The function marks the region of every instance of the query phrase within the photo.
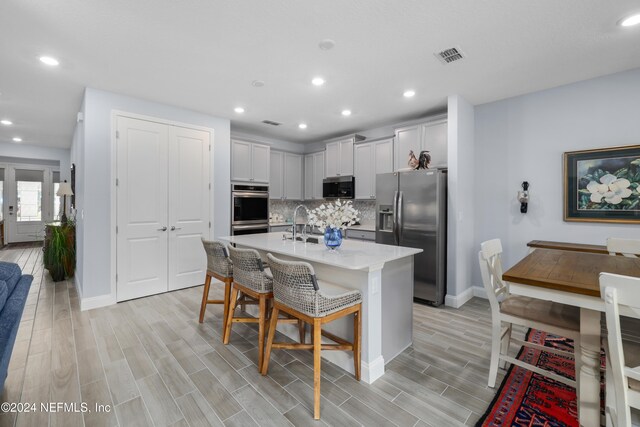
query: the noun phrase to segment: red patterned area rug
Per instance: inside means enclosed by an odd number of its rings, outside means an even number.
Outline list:
[[[571,387],[525,369],[512,365],[509,369],[493,401],[486,412],[475,426],[504,426],[551,427],[578,426],[576,394],[575,388]],[[574,379],[574,360],[540,350],[522,347],[517,358],[531,364],[554,372],[566,378]],[[527,341],[558,349],[569,350],[573,348],[573,340],[556,336],[534,329],[530,329],[526,336]]]

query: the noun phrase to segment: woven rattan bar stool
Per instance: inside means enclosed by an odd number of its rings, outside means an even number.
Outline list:
[[[200,311],[199,322],[203,323],[207,304],[224,304],[223,319],[223,333],[225,329],[229,306],[231,286],[233,279],[233,270],[231,261],[229,258],[225,245],[221,242],[202,239],[202,243],[204,247],[207,257],[207,270],[202,301]],[[224,283],[225,287],[224,300],[210,300],[209,297],[210,286],[212,277]]]
[[[360,292],[317,280],[312,266],[305,262],[283,261],[268,253],[268,257],[273,277],[273,287],[274,301],[265,353],[265,359],[261,373],[267,375],[271,349],[290,349],[313,350],[314,358],[314,419],[320,419],[321,350],[342,350],[353,351],[355,378],[360,381],[361,353],[361,309],[362,297]],[[273,343],[274,337],[280,311],[312,325],[312,344],[306,344],[301,336],[301,344],[289,343]],[[350,314],[354,314],[354,339],[352,343],[322,330],[322,325]],[[323,335],[338,344],[322,344],[321,339]]]
[[[233,322],[258,323],[258,371],[262,370],[264,355],[264,346],[266,331],[268,325],[267,318],[268,314],[267,303],[273,299],[271,274],[257,251],[252,249],[240,249],[228,246],[229,254],[234,267],[234,273],[229,310],[227,316],[225,331],[223,338],[224,344],[229,344]],[[257,304],[259,308],[258,318],[252,317],[237,317],[233,315],[237,304]],[[238,295],[241,291],[243,300],[238,300]],[[296,318],[292,321],[301,324]]]

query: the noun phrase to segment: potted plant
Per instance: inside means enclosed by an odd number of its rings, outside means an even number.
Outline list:
[[[48,225],[46,231],[44,251],[43,259],[45,267],[49,270],[54,282],[62,281],[67,277],[72,277],[75,269],[75,227],[72,222],[68,222],[60,225]]]

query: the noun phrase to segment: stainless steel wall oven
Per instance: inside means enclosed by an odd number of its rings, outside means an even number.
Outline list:
[[[260,233],[266,233],[269,229],[269,197],[268,186],[237,184],[232,184],[232,235]]]

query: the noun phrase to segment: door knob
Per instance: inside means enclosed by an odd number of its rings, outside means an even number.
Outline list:
[[[165,226],[159,229],[157,230],[160,231],[167,231],[167,227]]]

